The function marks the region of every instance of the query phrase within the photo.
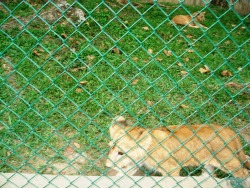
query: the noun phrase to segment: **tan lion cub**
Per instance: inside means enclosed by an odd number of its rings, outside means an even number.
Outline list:
[[[110,143],[111,148],[108,154],[108,158],[105,165],[119,172],[115,175],[122,175],[125,173],[128,175],[134,175],[138,169],[139,166],[143,165],[156,171],[164,175],[178,176],[182,167],[189,166],[197,166],[204,165],[207,173],[211,175],[213,174],[213,167],[216,167],[228,173],[231,173],[233,176],[243,178],[248,176],[248,170],[244,168],[241,163],[245,163],[245,166],[250,170],[250,162],[248,162],[241,145],[240,140],[234,131],[228,128],[215,125],[202,125],[182,126],[175,125],[166,127],[158,128],[152,130],[139,127],[131,127],[127,126],[126,120],[121,116],[113,122],[109,130],[112,140]]]
[[[199,28],[199,26],[203,27],[204,28],[208,28],[200,23],[201,22],[205,21],[205,12],[200,12],[202,13],[196,12],[194,13],[193,13],[191,17],[190,15],[178,15],[174,17],[173,16],[172,22],[178,25],[188,25],[189,27],[198,28]],[[193,19],[196,21],[192,21],[192,16],[195,18]]]

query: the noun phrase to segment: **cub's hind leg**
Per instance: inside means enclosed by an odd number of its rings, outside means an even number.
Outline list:
[[[247,169],[245,169],[241,163],[235,155],[233,158],[230,159],[230,158],[223,159],[225,158],[220,157],[220,155],[217,155],[216,158],[218,159],[215,159],[211,160],[209,164],[214,165],[212,166],[216,167],[225,172],[228,173],[232,174],[234,177],[243,178],[248,177],[249,174]]]

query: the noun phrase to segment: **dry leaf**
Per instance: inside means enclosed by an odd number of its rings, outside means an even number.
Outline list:
[[[187,62],[190,60],[187,56],[185,59],[186,63]]]
[[[87,84],[89,82],[87,81],[80,81],[79,84],[82,85],[82,86]]]
[[[169,50],[167,51],[168,50],[164,50],[164,54],[167,56],[171,56],[172,54],[173,53]]]
[[[182,76],[185,76],[189,73],[187,71],[181,71]]]
[[[156,58],[154,59],[160,62],[164,59],[161,58]]]
[[[232,88],[238,88],[242,89],[244,86],[245,85],[234,82],[229,82],[226,84],[225,85]]]
[[[211,72],[210,71],[209,67],[206,65],[205,64],[204,68],[200,68],[199,70],[202,74],[207,73]]]
[[[126,20],[126,21],[123,22],[126,24],[128,24],[130,22]]]
[[[65,39],[65,38],[69,37],[64,33],[63,34],[62,32],[61,37]]]
[[[148,49],[148,51],[151,55],[153,52],[153,50],[152,49]]]
[[[194,50],[190,49],[187,51],[190,53],[194,52]]]
[[[77,71],[82,70],[88,68],[85,66],[81,66],[83,67],[76,67],[71,69],[70,71],[73,72],[79,72]]]
[[[8,157],[9,156],[10,156],[12,152],[8,150],[6,153]]]
[[[85,24],[89,26],[90,25],[89,22],[85,22]]]
[[[36,56],[40,56],[42,54],[37,51],[38,50],[33,50],[33,54]]]
[[[179,106],[184,109],[190,108],[186,105],[182,104]]]
[[[243,70],[242,67],[238,67],[238,71],[242,71]]]
[[[229,45],[231,43],[228,39],[225,43],[227,45]]]
[[[95,59],[95,56],[93,55],[88,55],[87,57],[88,61],[91,61]]]
[[[132,85],[136,85],[139,81],[139,79],[137,78],[132,81]]]
[[[77,148],[79,149],[80,148],[80,144],[79,144],[75,142],[72,144]]]
[[[151,101],[147,101],[147,105],[150,106],[154,105],[153,104],[153,102]]]
[[[118,54],[122,54],[122,53],[118,48],[114,48],[113,47],[112,52]]]
[[[139,58],[137,57],[132,58],[133,61],[138,61]]]
[[[193,36],[189,34],[188,33],[187,38],[192,38]]]
[[[177,65],[181,67],[184,66],[179,62],[177,62]]]
[[[76,88],[76,90],[74,90],[78,93],[81,93],[82,91],[82,89],[80,88]]]
[[[143,29],[147,31],[148,29],[149,31],[149,27],[145,26],[146,27],[142,27]]]
[[[227,70],[225,70],[221,72],[221,76],[225,76],[223,77],[229,76],[229,77],[233,76],[231,72]]]

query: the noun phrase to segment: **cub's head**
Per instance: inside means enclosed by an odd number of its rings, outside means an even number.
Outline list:
[[[140,161],[146,156],[146,152],[150,145],[151,141],[152,140],[150,135],[146,129],[138,127],[133,127],[127,126],[127,123],[124,117],[120,116],[122,117],[115,118],[115,119],[112,123],[109,129],[109,133],[111,138],[109,145],[111,147],[108,153],[108,157],[106,161],[106,166],[108,167],[112,167],[125,168],[132,163],[132,164],[136,162],[136,161]]]
[[[196,12],[194,13],[193,14],[193,15],[198,22],[202,22],[205,21],[205,13],[207,12],[202,12],[198,13],[200,12]]]

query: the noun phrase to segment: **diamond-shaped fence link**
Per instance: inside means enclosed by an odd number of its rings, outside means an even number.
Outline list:
[[[127,184],[136,187],[146,187],[150,185],[164,186],[164,178],[168,177],[169,185],[182,188],[188,178],[201,187],[211,178],[217,181],[219,187],[223,187],[221,182],[230,179],[232,187],[248,186],[248,174],[239,177],[235,176],[243,167],[247,173],[247,161],[242,161],[238,154],[243,150],[247,160],[250,153],[249,104],[250,99],[249,86],[250,75],[249,64],[249,27],[250,21],[249,14],[239,14],[235,7],[239,4],[250,7],[249,2],[243,0],[227,1],[195,1],[190,5],[185,4],[191,1],[160,1],[78,0],[36,1],[0,1],[0,42],[0,79],[0,185],[4,187],[23,187],[27,186],[40,187],[38,182],[47,181],[43,186],[59,187],[55,177],[62,176],[61,183],[70,186],[101,187],[104,176],[111,186],[119,187],[123,177],[127,178]],[[119,116],[125,117],[127,121],[125,127],[120,123],[123,130],[116,129],[113,136],[110,131],[115,127],[112,123]],[[207,125],[212,129],[213,135],[205,140],[200,131]],[[170,158],[176,165],[164,170],[164,162]],[[213,170],[203,167],[212,160],[216,161]],[[209,157],[202,161],[199,157],[203,151],[209,152]],[[185,138],[186,131],[178,133],[184,126],[193,133]],[[138,150],[147,157],[137,157],[130,154]],[[139,131],[142,135],[145,131],[150,134],[142,138],[134,136]],[[116,148],[119,160],[115,161],[111,153]],[[177,144],[173,150],[168,141],[172,139]],[[177,153],[184,150],[184,159],[180,160]],[[79,177],[85,177],[85,184],[78,184]],[[233,155],[220,158],[226,151]],[[106,167],[108,159],[112,163],[111,168]],[[154,134],[157,130],[162,133],[160,137]],[[172,175],[178,170],[179,179]],[[146,165],[147,161],[151,161],[152,168]],[[234,145],[240,138],[240,147]],[[217,138],[217,145],[210,146]],[[158,147],[150,147],[154,141]],[[215,149],[220,142],[224,146]],[[142,184],[146,177],[148,184]],[[124,133],[119,138],[114,135]],[[208,176],[200,176],[204,171]],[[160,158],[165,152],[169,155]],[[26,183],[18,181],[25,178]],[[222,125],[218,129],[213,125]],[[236,132],[231,134],[228,128]],[[124,155],[128,163],[123,162]],[[125,141],[126,147],[120,146]],[[125,166],[118,166],[122,161]],[[203,133],[208,134],[208,130]]]

